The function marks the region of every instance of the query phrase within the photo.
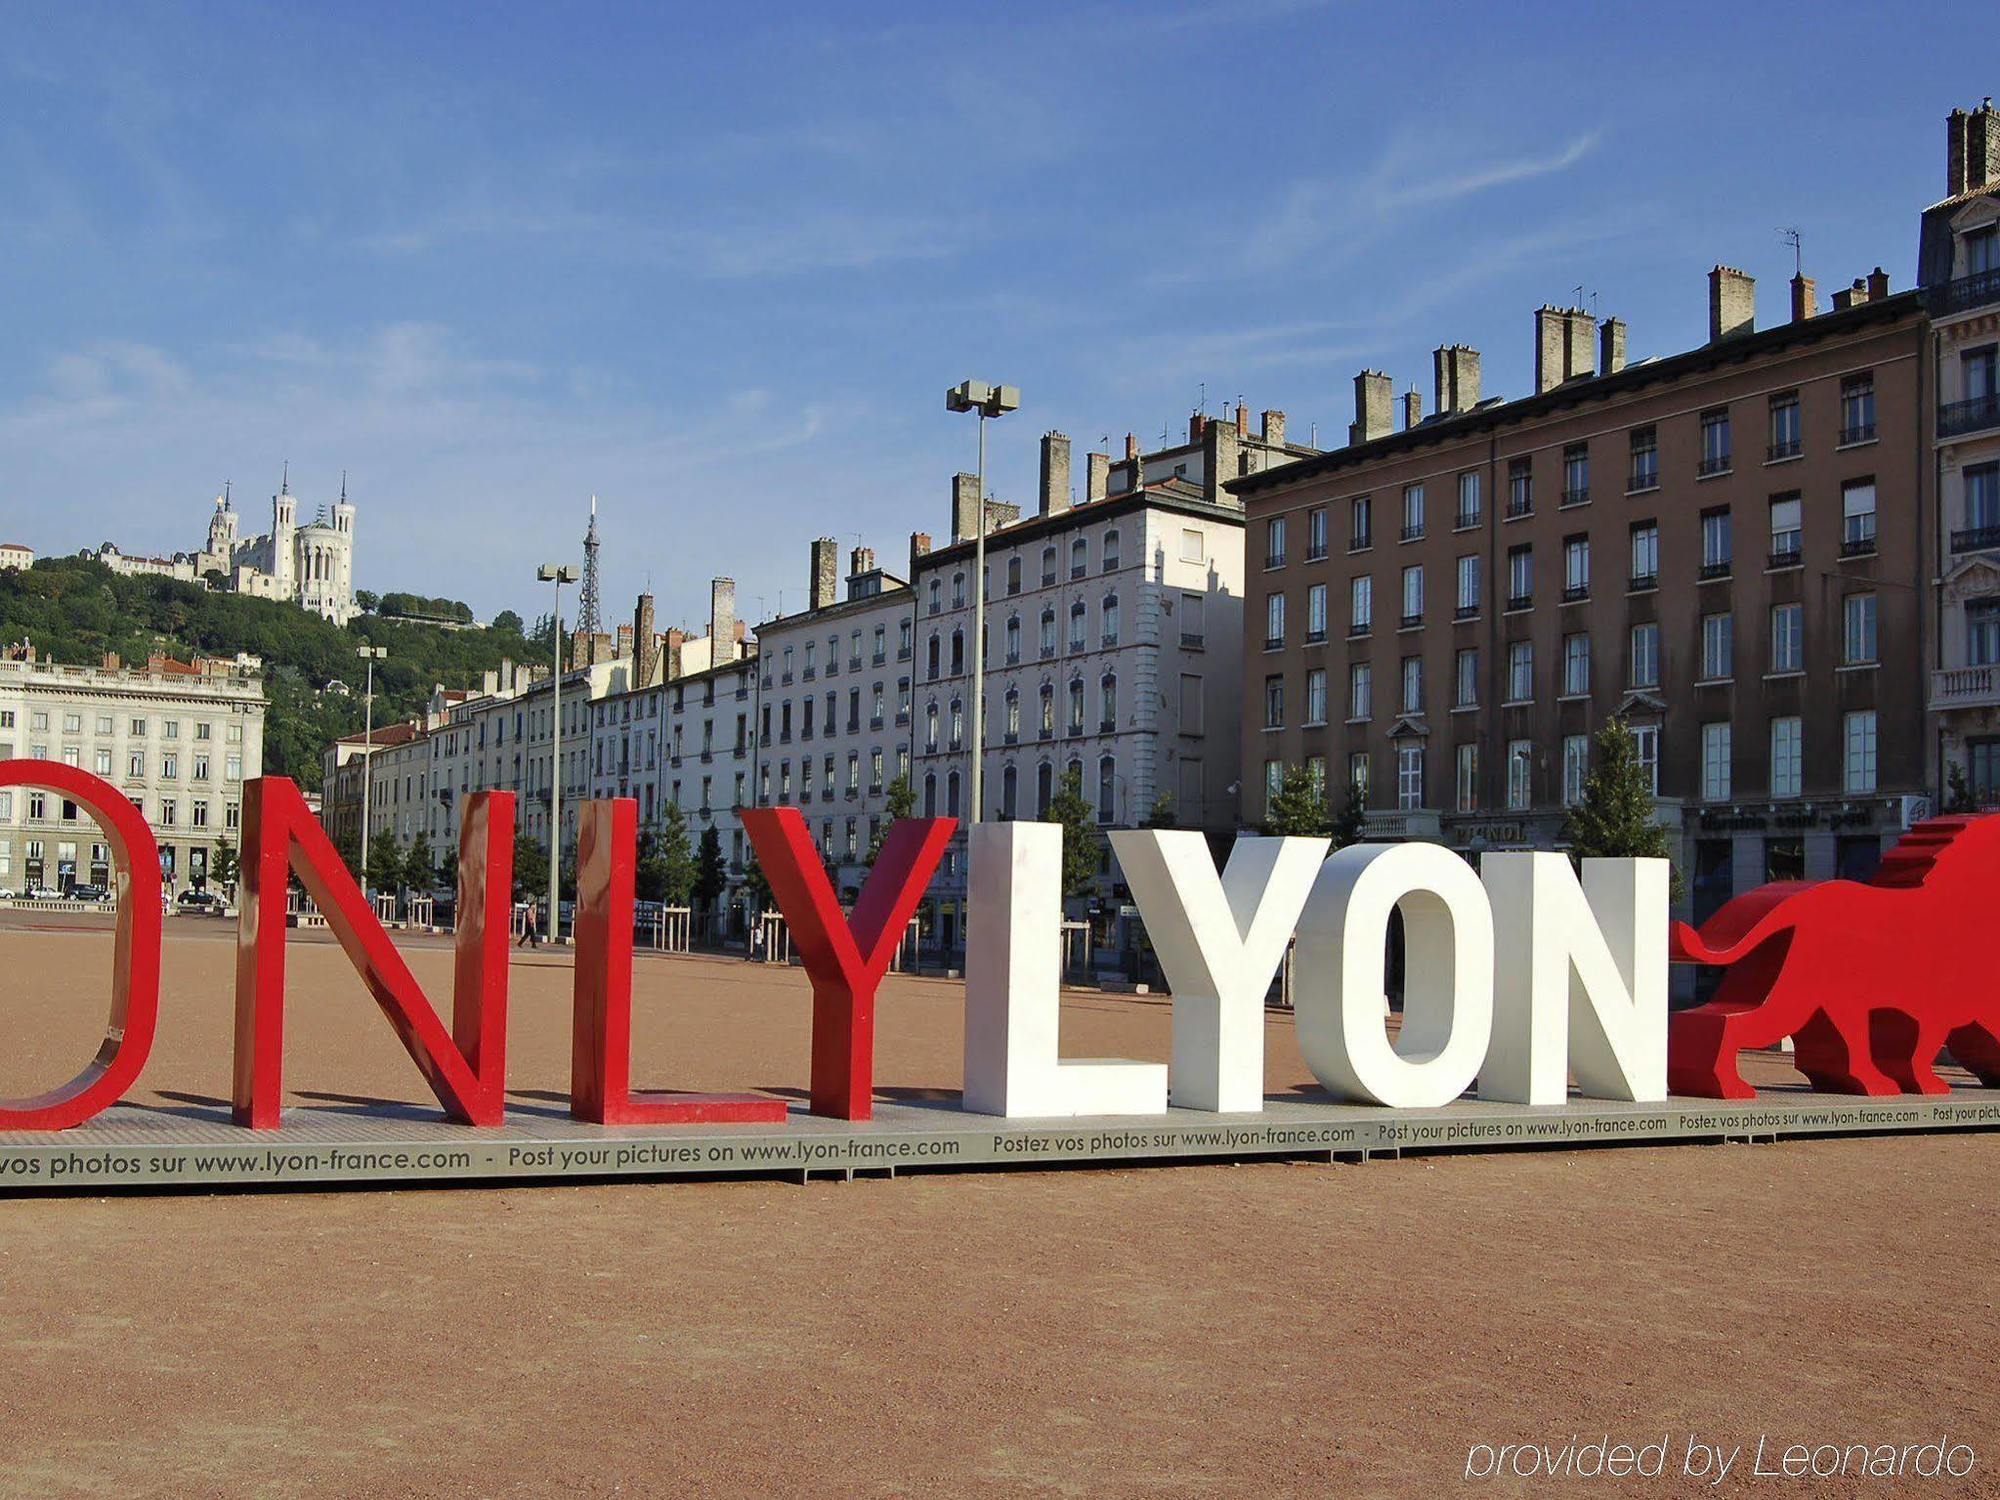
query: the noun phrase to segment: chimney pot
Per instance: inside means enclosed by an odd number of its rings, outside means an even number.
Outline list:
[[[711,654],[710,665],[715,666],[736,659],[738,635],[735,613],[734,581],[726,576],[712,579],[710,627]]]
[[[1439,416],[1448,416],[1471,410],[1480,400],[1480,357],[1477,351],[1463,345],[1453,344],[1434,349],[1434,407]]]
[[[1795,323],[1806,321],[1816,315],[1816,282],[1802,274],[1795,274],[1790,283],[1791,297],[1791,321]]]
[[[1139,458],[1139,447],[1135,433],[1127,432],[1125,439],[1125,457],[1128,462]]]
[[[830,537],[821,537],[812,542],[810,550],[811,566],[808,609],[817,611],[833,604],[837,601],[837,541]]]
[[[1248,411],[1247,404],[1238,401],[1235,410],[1235,425],[1239,436],[1248,436]]]
[[[980,512],[979,476],[960,472],[953,476],[952,488],[951,535],[954,542],[973,539]]]
[[[1101,500],[1107,496],[1111,460],[1108,454],[1093,452],[1087,456],[1086,502]]]
[[[1627,330],[1624,321],[1614,316],[1603,320],[1598,329],[1600,353],[1599,358],[1599,373],[1608,375],[1622,370],[1626,364],[1626,342]]]
[[[1261,414],[1261,431],[1263,440],[1268,446],[1281,447],[1285,445],[1286,416],[1283,411],[1267,410]]]
[[[1418,425],[1423,417],[1420,393],[1413,388],[1401,398],[1401,414],[1403,430],[1408,430]]]
[[[1051,431],[1044,434],[1041,440],[1039,493],[1039,513],[1043,518],[1069,506],[1071,498],[1070,458],[1070,439],[1060,431]]]
[[[1191,444],[1199,443],[1203,438],[1209,419],[1203,413],[1192,413],[1189,420],[1188,440]]]
[[[1870,301],[1885,299],[1890,293],[1890,285],[1888,273],[1878,265],[1868,277],[1866,283]]]
[[[1551,389],[1562,382],[1565,342],[1565,310],[1544,303],[1535,313],[1535,387],[1538,395]]]
[[[1752,332],[1755,326],[1755,279],[1738,269],[1718,264],[1709,273],[1710,342]]]

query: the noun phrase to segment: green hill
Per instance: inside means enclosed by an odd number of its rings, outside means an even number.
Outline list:
[[[434,685],[476,689],[482,673],[508,658],[521,662],[544,654],[520,634],[518,617],[504,613],[494,629],[450,629],[365,615],[343,628],[287,603],[208,591],[199,584],[158,577],[120,577],[96,561],[71,557],[42,559],[31,570],[0,573],[0,643],[32,642],[40,655],[65,662],[94,665],[108,652],[141,666],[154,650],[185,659],[196,654],[229,657],[243,651],[264,659],[268,707],[263,768],[317,789],[323,749],[333,738],[361,730],[363,665],[355,653],[362,644],[384,646],[389,655],[375,667],[377,724],[420,714]],[[351,687],[348,695],[323,691],[335,679]]]

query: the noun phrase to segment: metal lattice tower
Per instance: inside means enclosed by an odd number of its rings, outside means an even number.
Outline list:
[[[602,632],[600,609],[599,541],[597,529],[597,497],[592,495],[589,526],[584,541],[584,559],[577,629],[588,639]]]

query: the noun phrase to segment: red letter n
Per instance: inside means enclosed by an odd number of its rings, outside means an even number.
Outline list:
[[[481,792],[464,800],[460,839],[452,1030],[448,1034],[293,782],[266,775],[247,783],[243,808],[234,1080],[234,1119],[253,1129],[276,1128],[281,1111],[287,872],[295,872],[449,1117],[464,1124],[499,1125],[503,1119],[508,945],[514,825],[513,793]]]
[[[851,926],[841,910],[803,816],[795,807],[745,809],[740,817],[814,987],[810,1113],[859,1121],[872,1118],[875,993],[957,822],[953,818],[895,820],[855,905]]]
[[[601,1124],[784,1122],[787,1110],[784,1100],[750,1094],[630,1093],[632,982],[637,805],[631,798],[593,800],[583,805],[578,826],[571,1110],[574,1117]]]

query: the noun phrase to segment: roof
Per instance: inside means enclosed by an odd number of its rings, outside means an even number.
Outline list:
[[[761,636],[768,631],[809,625],[818,621],[839,618],[852,613],[861,613],[909,592],[911,586],[908,581],[881,569],[876,569],[882,580],[882,587],[875,593],[859,597],[844,597],[826,605],[779,615],[752,627],[753,635]]]
[[[421,736],[421,731],[413,721],[403,721],[375,727],[371,734],[367,731],[341,736],[338,743],[360,745],[371,744],[375,747],[391,747],[407,743]]]
[[[1464,413],[1428,418],[1416,426],[1225,482],[1230,493],[1245,496],[1361,466],[1443,440],[1459,438],[1547,414],[1588,401],[1634,392],[1655,384],[1671,382],[1718,367],[1911,317],[1922,317],[1922,293],[1913,289],[1797,322],[1715,340],[1679,354],[1645,360],[1613,373],[1577,378],[1544,392],[1507,400],[1489,400]]]
[[[1199,487],[1185,480],[1170,478],[1141,488],[1059,509],[1045,516],[1037,513],[986,535],[987,547],[1013,545],[1062,532],[1074,523],[1090,524],[1152,508],[1243,525],[1243,510],[1236,505],[1212,503],[1203,498]],[[966,539],[937,548],[916,560],[918,571],[972,556],[976,539]]]

